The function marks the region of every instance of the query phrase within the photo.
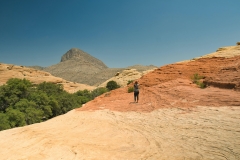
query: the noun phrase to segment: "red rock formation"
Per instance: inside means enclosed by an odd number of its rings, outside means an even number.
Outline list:
[[[218,57],[197,59],[197,60],[184,63],[177,63],[164,66],[157,69],[152,72],[147,74],[139,79],[140,87],[140,100],[138,104],[133,102],[133,93],[127,93],[128,87],[115,90],[105,94],[88,103],[83,107],[78,110],[88,110],[107,109],[119,111],[131,111],[148,112],[165,107],[170,107],[187,108],[197,106],[240,106],[240,92],[238,92],[240,89],[240,56],[237,57],[227,58]],[[208,88],[202,89],[192,82],[191,77],[197,73],[204,77],[203,82]]]
[[[190,79],[193,75],[197,73],[200,75],[205,77],[203,81],[206,85],[211,86],[213,86],[221,88],[234,89],[239,90],[240,76],[240,56],[236,56],[238,57],[229,58],[217,57],[209,58],[205,58],[199,59],[185,63],[177,63],[164,66],[144,76],[140,79],[141,84],[145,85],[146,86],[151,86],[171,80],[178,78]]]

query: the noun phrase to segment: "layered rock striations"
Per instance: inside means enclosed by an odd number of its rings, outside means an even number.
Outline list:
[[[227,58],[221,57],[203,58],[192,61],[185,63],[177,63],[164,66],[152,72],[147,75],[142,77],[141,80],[145,86],[152,86],[166,82],[177,78],[190,79],[196,74],[203,76],[203,80],[202,78],[203,83],[207,86],[212,86],[220,88],[239,90],[240,76],[240,56],[235,56],[237,57]],[[155,78],[150,78],[152,77],[157,77]]]

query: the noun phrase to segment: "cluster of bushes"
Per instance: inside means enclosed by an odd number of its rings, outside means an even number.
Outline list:
[[[25,79],[20,79],[15,78],[8,80],[6,84],[0,87],[0,119],[1,121],[0,126],[0,130],[23,126],[44,121],[54,117],[65,113],[75,108],[79,107],[83,104],[106,92],[108,92],[108,88],[98,88],[92,91],[85,90],[81,91],[71,94],[63,90],[63,86],[58,84],[53,84],[48,82],[44,82],[40,84],[33,84],[29,81]]]
[[[133,86],[129,86],[128,89],[128,93],[130,93],[134,91],[134,90]],[[127,84],[128,85],[134,82],[132,81],[134,80],[129,80]]]
[[[109,81],[107,84],[106,88],[109,90],[111,90],[116,89],[120,87],[115,81]],[[134,90],[133,86],[129,86],[128,89],[128,93],[130,93],[134,91]],[[134,82],[132,81],[134,80],[129,80],[127,84],[128,85]]]

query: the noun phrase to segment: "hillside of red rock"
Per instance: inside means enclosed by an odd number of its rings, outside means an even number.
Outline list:
[[[146,86],[154,86],[154,85],[178,78],[190,79],[196,73],[202,76],[204,76],[203,82],[208,86],[214,86],[220,88],[232,89],[239,90],[240,88],[239,83],[240,85],[240,56],[235,56],[237,57],[227,58],[221,57],[205,58],[197,59],[197,60],[184,63],[177,63],[164,66],[147,75],[147,76],[142,77],[141,82]]]
[[[220,58],[222,57],[197,59],[198,60],[184,63],[177,63],[164,66],[153,71],[145,75],[138,80],[140,87],[140,100],[138,104],[133,103],[133,93],[128,93],[128,89],[131,85],[124,88],[112,91],[103,95],[88,103],[79,110],[111,109],[117,111],[145,111],[149,112],[164,107],[180,107],[207,106],[240,106],[240,64],[240,56],[229,58]],[[191,77],[197,73],[203,77],[202,81],[207,87],[204,89],[199,88],[196,84],[193,83]]]

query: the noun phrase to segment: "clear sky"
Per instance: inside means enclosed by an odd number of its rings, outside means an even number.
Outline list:
[[[240,0],[0,0],[0,62],[3,63],[28,66],[33,65],[37,65],[45,67],[59,63],[62,55],[72,48],[78,48],[103,61],[107,66],[112,68],[125,67],[137,64],[161,66],[179,61],[190,59],[216,51],[219,47],[230,46],[234,46],[240,39]]]

